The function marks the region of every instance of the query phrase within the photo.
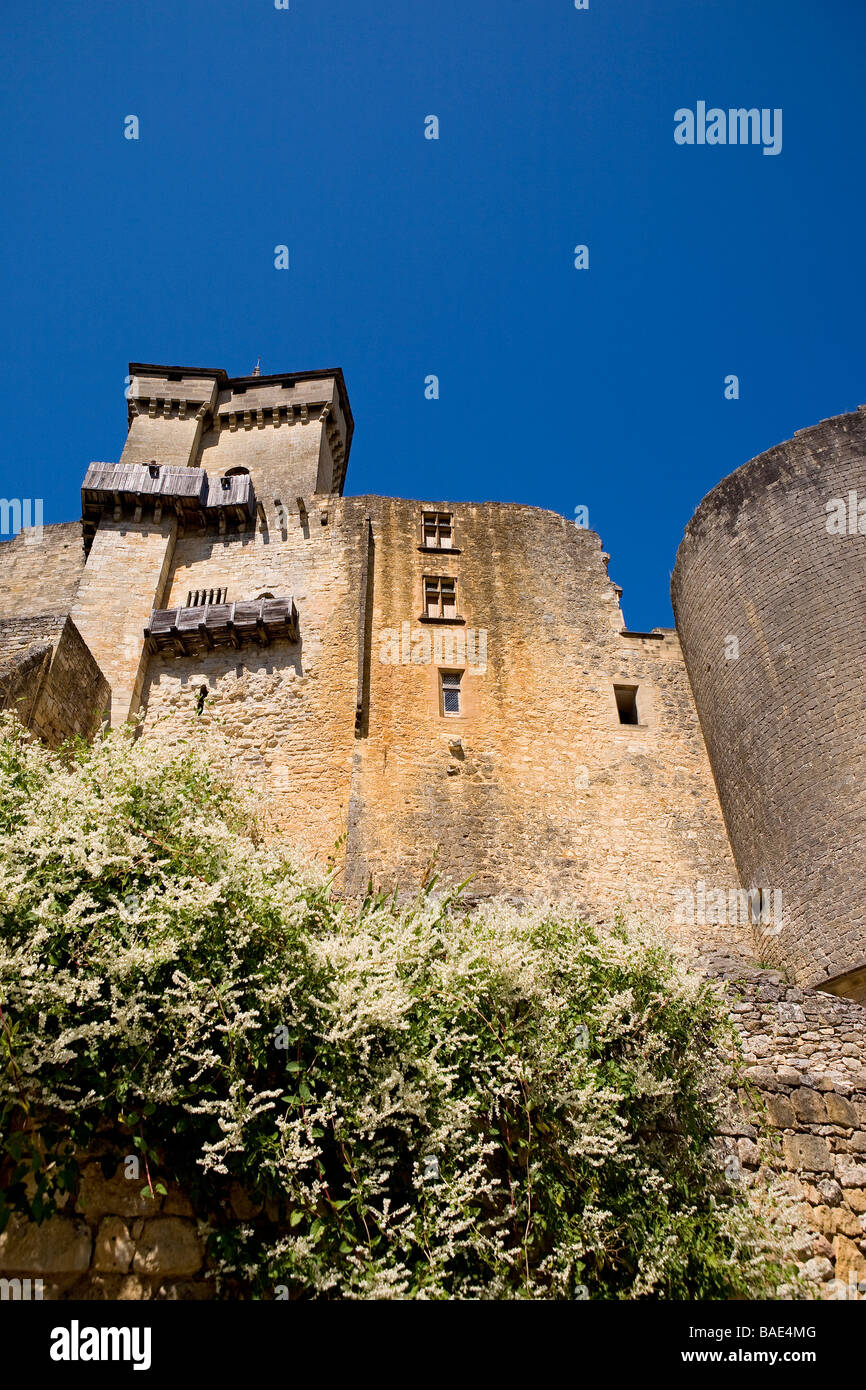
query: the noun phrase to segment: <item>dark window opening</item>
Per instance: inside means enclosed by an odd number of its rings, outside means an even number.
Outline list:
[[[205,701],[209,691],[207,685],[202,685],[197,692],[196,705],[196,711],[197,715],[201,715],[203,711]]]
[[[629,686],[614,686],[614,690],[620,723],[628,725],[638,725],[637,692],[637,687]]]
[[[462,672],[440,672],[442,711],[443,715],[459,716],[461,712],[461,690],[460,685]]]
[[[237,466],[226,470],[224,477],[227,478],[249,474],[249,470],[245,467],[241,466]]]

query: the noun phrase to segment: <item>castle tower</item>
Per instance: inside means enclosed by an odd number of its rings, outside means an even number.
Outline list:
[[[144,636],[152,611],[164,608],[178,540],[194,532],[230,538],[253,535],[258,527],[277,535],[291,514],[304,519],[314,497],[341,496],[354,423],[341,370],[231,378],[222,370],[129,364],[128,435],[119,463],[92,465],[83,483],[83,512],[88,558],[72,610],[74,621],[112,687],[111,722],[120,723],[138,710],[147,664]]]
[[[750,461],[720,483],[697,508],[678,551],[671,589],[678,631],[741,880],[746,888],[782,890],[782,933],[760,938],[759,955],[785,965],[799,982],[866,1000],[866,909],[862,884],[866,853],[866,705],[863,654],[866,607],[866,407],[825,421]]]
[[[354,423],[341,370],[229,378],[223,370],[176,368],[130,363],[129,433],[120,464],[147,464],[153,459],[165,465],[199,467],[215,477],[248,472],[258,501],[270,509],[276,497],[288,511],[297,511],[296,499],[322,494],[342,495]]]

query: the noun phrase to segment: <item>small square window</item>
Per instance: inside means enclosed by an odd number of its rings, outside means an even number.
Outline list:
[[[637,695],[638,687],[634,686],[614,685],[614,691],[620,724],[639,725],[637,702]]]
[[[422,518],[422,531],[423,543],[425,547],[439,549],[451,549],[453,545],[452,514],[433,512],[424,512]]]
[[[461,682],[462,672],[440,672],[442,714],[448,716],[459,716],[461,712]]]

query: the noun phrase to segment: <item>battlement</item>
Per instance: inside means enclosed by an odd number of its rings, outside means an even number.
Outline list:
[[[200,369],[129,363],[128,436],[120,464],[145,465],[153,459],[160,464],[181,467],[209,467],[224,474],[235,468],[251,474],[261,498],[343,492],[354,423],[341,369],[230,378],[223,369]]]

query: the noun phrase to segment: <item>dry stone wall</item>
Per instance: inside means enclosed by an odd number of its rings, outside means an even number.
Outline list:
[[[722,988],[743,1047],[742,1083],[722,1143],[729,1170],[749,1184],[778,1179],[794,1205],[795,1250],[806,1280],[813,1285],[816,1297],[866,1300],[866,1007],[825,992],[790,985],[779,971],[757,968],[724,952],[705,951],[701,969]]]
[[[39,1225],[13,1217],[0,1237],[0,1280],[30,1280],[31,1298],[37,1289],[46,1300],[73,1299],[141,1300],[146,1299],[196,1299],[213,1297],[214,1285],[207,1278],[204,1219],[197,1219],[188,1197],[173,1187],[166,1196],[142,1194],[143,1178],[126,1179],[123,1163],[107,1178],[96,1155],[83,1164],[80,1181],[59,1213]]]
[[[47,616],[43,618],[13,619],[0,619],[0,708],[15,710],[23,723],[29,727],[45,677],[50,666],[54,645],[62,630],[64,619]]]

